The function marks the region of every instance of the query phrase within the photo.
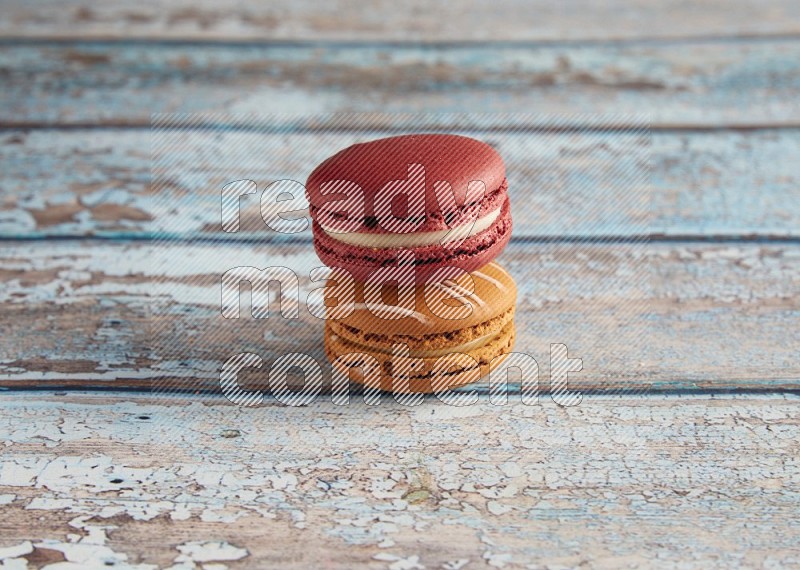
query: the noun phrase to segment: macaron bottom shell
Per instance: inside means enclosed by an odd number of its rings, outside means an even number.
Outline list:
[[[486,376],[502,363],[503,357],[512,351],[516,336],[516,332],[513,319],[502,324],[496,334],[483,344],[461,351],[455,345],[447,354],[462,353],[472,358],[472,366],[461,368],[454,366],[434,375],[434,368],[441,355],[433,357],[414,356],[413,350],[409,355],[422,363],[408,377],[398,378],[393,377],[393,357],[383,346],[355,343],[336,334],[330,324],[326,323],[324,337],[325,352],[330,362],[355,383],[366,385],[364,368],[356,365],[348,366],[336,362],[340,356],[350,354],[365,354],[375,359],[379,366],[379,388],[383,391],[397,393],[431,393],[472,383]],[[480,373],[475,373],[475,361]],[[358,362],[357,356],[353,361]]]
[[[512,221],[509,202],[507,197],[501,209],[501,213],[491,227],[452,246],[444,246],[439,244],[409,248],[382,248],[362,247],[344,243],[326,233],[315,221],[313,227],[315,250],[324,264],[330,267],[338,267],[347,270],[357,281],[366,281],[375,270],[381,267],[396,265],[400,251],[413,253],[415,272],[415,282],[424,284],[439,268],[447,266],[455,266],[465,271],[470,272],[486,265],[499,255],[510,240],[512,229]]]

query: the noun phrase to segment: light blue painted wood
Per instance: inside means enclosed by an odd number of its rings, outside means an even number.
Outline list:
[[[44,43],[0,46],[0,65],[5,71],[5,85],[0,95],[0,124],[149,124],[150,113],[213,111],[264,113],[315,113],[337,111],[522,111],[534,113],[649,113],[654,126],[800,125],[800,40],[786,39],[747,41],[735,40],[638,43],[445,45],[422,47],[415,45],[346,44],[338,45],[146,44],[135,42]]]
[[[462,409],[432,401],[411,407],[384,398],[379,406],[333,406],[328,397],[302,408],[269,404],[253,409],[238,409],[223,399],[184,395],[172,399],[120,392],[60,394],[46,391],[0,396],[0,424],[3,435],[3,557],[6,566],[25,566],[25,552],[65,552],[81,566],[170,567],[177,556],[183,565],[313,568],[391,567],[397,568],[524,567],[532,561],[543,567],[686,567],[690,568],[795,567],[800,543],[796,522],[800,499],[795,489],[800,448],[800,397],[789,395],[687,395],[653,398],[586,398],[580,406],[565,409],[548,401],[529,407],[513,397],[506,406],[492,406],[485,400]]]
[[[539,237],[554,239],[603,235],[626,239],[654,233],[668,236],[800,238],[800,181],[795,158],[800,155],[800,129],[738,132],[653,133],[651,137],[602,130],[580,134],[532,132],[521,134],[467,130],[462,132],[494,144],[507,162],[516,239]],[[146,238],[155,234],[172,239],[201,238],[207,240],[270,241],[310,240],[309,232],[285,236],[271,232],[259,215],[259,194],[243,198],[241,233],[227,234],[220,231],[219,191],[226,182],[243,178],[254,179],[261,190],[272,180],[287,178],[303,182],[318,161],[354,142],[386,136],[384,131],[309,132],[286,134],[251,132],[178,131],[157,145],[161,186],[150,192],[151,138],[149,130],[92,130],[54,130],[0,133],[0,238],[104,236],[113,239]]]
[[[309,282],[310,269],[321,265],[309,244],[278,245],[103,243],[88,241],[7,243],[0,254],[0,302],[5,336],[15,342],[0,344],[0,385],[8,387],[103,387],[149,389],[154,378],[165,378],[163,385],[183,389],[216,389],[220,364],[236,352],[249,351],[263,356],[266,366],[286,352],[301,351],[327,365],[322,345],[323,323],[306,309],[307,292],[319,285]],[[795,353],[800,340],[800,312],[796,302],[800,280],[800,245],[630,244],[510,244],[499,260],[517,282],[516,350],[532,355],[540,364],[542,387],[548,386],[550,343],[566,343],[572,357],[583,359],[583,371],[572,376],[571,386],[582,391],[612,393],[749,390],[800,390],[800,367]],[[220,275],[234,266],[280,265],[296,272],[301,282],[299,319],[231,320],[220,318]]]
[[[571,0],[555,3],[545,0],[497,0],[456,5],[447,2],[431,4],[422,0],[409,0],[400,11],[390,2],[372,3],[369,10],[348,0],[327,1],[301,0],[277,4],[255,0],[242,0],[222,6],[215,0],[150,0],[134,3],[117,0],[106,0],[100,5],[89,0],[72,0],[66,8],[60,0],[5,0],[4,17],[0,22],[0,38],[124,38],[156,40],[221,41],[389,42],[404,43],[435,42],[538,42],[667,41],[671,39],[696,38],[711,41],[721,37],[742,36],[750,38],[800,34],[800,9],[793,0],[770,0],[769,4],[738,1],[732,6],[728,0],[696,0],[690,3],[617,0]]]

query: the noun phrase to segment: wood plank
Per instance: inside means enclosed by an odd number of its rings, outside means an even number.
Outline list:
[[[800,237],[800,202],[796,198],[800,177],[794,165],[800,150],[800,129],[737,132],[654,132],[650,137],[631,131],[548,132],[544,127],[548,122],[541,118],[539,130],[523,133],[452,129],[494,144],[506,160],[515,221],[515,237],[550,237],[604,235],[632,237],[650,234],[673,236],[729,236]],[[147,130],[11,131],[0,135],[0,238],[71,236],[147,236],[157,229],[174,237],[242,240],[271,238],[271,232],[259,215],[259,194],[242,198],[241,233],[227,234],[220,231],[219,191],[230,180],[251,178],[262,190],[270,181],[289,178],[303,182],[314,166],[328,155],[352,143],[386,136],[389,131],[279,132],[248,131],[220,132],[209,130],[170,131],[155,148],[159,166],[151,193],[151,133]],[[294,237],[309,239],[308,231]]]
[[[185,244],[69,242],[9,242],[0,255],[2,289],[0,333],[6,340],[0,352],[0,386],[150,388],[155,380],[168,388],[219,391],[219,366],[236,353],[251,351],[264,358],[264,370],[243,375],[243,384],[265,388],[271,363],[288,352],[302,352],[315,358],[328,376],[328,369],[322,348],[322,322],[307,311],[307,291],[320,285],[309,282],[310,269],[321,265],[309,244]],[[800,389],[800,367],[795,354],[800,341],[800,249],[797,245],[672,243],[512,243],[499,260],[518,282],[516,350],[532,355],[539,364],[542,390],[548,387],[550,343],[566,343],[572,357],[583,358],[583,371],[570,376],[574,389],[609,393],[649,391]],[[299,319],[225,319],[220,316],[220,276],[235,266],[286,266],[299,275]]]
[[[143,0],[133,5],[116,0],[99,4],[81,0],[68,3],[47,0],[34,3],[12,0],[4,3],[4,17],[0,24],[0,36],[11,37],[132,38],[226,40],[313,40],[433,42],[604,40],[657,39],[681,37],[752,36],[800,33],[800,12],[795,1],[773,0],[767,4],[746,0],[705,0],[688,3],[664,3],[653,0],[596,2],[572,0],[555,4],[541,0],[502,0],[489,3],[470,2],[456,9],[416,0],[404,3],[401,9],[387,0],[371,3],[368,11],[356,3],[340,0],[324,3],[302,0],[279,4],[247,1],[222,6],[210,0],[179,1]]]
[[[430,402],[414,408],[385,402],[376,407],[336,407],[322,402],[303,408],[267,406],[250,410],[198,399],[170,401],[127,394],[12,394],[0,395],[0,430],[4,443],[0,474],[0,562],[13,567],[15,558],[38,565],[65,560],[84,566],[169,567],[173,562],[221,564],[231,567],[348,568],[359,566],[401,568],[484,567],[522,568],[534,561],[542,567],[769,567],[792,567],[800,553],[798,474],[800,447],[800,398],[794,396],[620,398],[612,401],[588,398],[579,407],[561,408],[553,404],[492,406],[485,401],[463,409]]]
[[[0,95],[0,124],[7,126],[78,125],[96,124],[148,126],[152,112],[294,113],[299,114],[338,112],[458,112],[478,108],[482,113],[522,111],[533,114],[591,115],[599,113],[648,114],[655,128],[786,126],[800,126],[800,39],[778,39],[758,41],[693,41],[661,43],[489,45],[330,45],[147,44],[131,42],[4,43],[0,48],[5,87]]]

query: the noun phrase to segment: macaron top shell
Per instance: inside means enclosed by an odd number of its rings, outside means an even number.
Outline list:
[[[398,299],[385,299],[396,306],[389,304],[385,312],[371,310],[365,302],[364,283],[355,282],[355,312],[334,321],[340,324],[364,332],[395,336],[446,333],[473,327],[506,313],[515,306],[517,290],[513,278],[497,263],[492,262],[476,271],[439,284],[415,285],[413,307],[397,303]],[[471,307],[468,316],[448,315],[446,306],[457,307],[464,302]],[[343,298],[348,295],[340,295],[335,284],[335,276],[325,286],[334,298]],[[473,293],[467,281],[470,277],[474,287]],[[398,296],[394,286],[394,297]],[[441,286],[446,292],[443,296]],[[384,316],[396,317],[390,319]]]
[[[414,220],[413,231],[423,232],[443,230],[457,226],[465,210],[471,209],[463,223],[474,220],[474,215],[483,215],[498,208],[505,198],[505,166],[499,154],[488,144],[468,137],[448,134],[417,134],[391,137],[353,145],[328,158],[313,171],[307,181],[306,190],[313,218],[325,226],[320,212],[333,213],[346,220],[347,232],[386,233],[396,230],[387,229],[385,200],[389,189],[405,182],[415,193],[424,192],[424,204],[411,204],[398,199],[392,201],[390,215]],[[357,207],[342,208],[341,201],[359,191],[364,202],[356,201]],[[475,182],[483,184],[478,205],[467,201],[467,197],[476,197]],[[408,213],[424,211],[424,219],[420,220]],[[468,192],[471,182],[473,191]]]

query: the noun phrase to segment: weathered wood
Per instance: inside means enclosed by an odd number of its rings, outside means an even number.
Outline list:
[[[0,356],[0,386],[149,387],[154,384],[176,389],[218,390],[220,364],[235,354],[249,350],[264,358],[263,370],[242,375],[246,386],[265,387],[272,362],[291,351],[313,356],[329,375],[322,347],[322,322],[307,311],[307,291],[320,286],[309,281],[310,270],[321,265],[310,244],[174,244],[71,242],[10,242],[0,255],[2,290],[0,332],[5,339]],[[570,376],[570,385],[585,392],[800,389],[800,365],[795,354],[800,341],[799,307],[800,251],[796,245],[772,245],[532,243],[511,243],[500,260],[518,283],[516,351],[531,354],[539,364],[542,390],[548,387],[550,343],[566,343],[572,357],[583,358],[583,371]],[[284,266],[300,276],[299,319],[281,319],[276,305],[270,319],[223,319],[220,313],[220,276],[234,266]]]
[[[647,113],[656,128],[709,127],[800,126],[800,39],[777,39],[751,42],[734,41],[612,44],[394,46],[390,45],[187,45],[91,42],[0,44],[4,88],[0,94],[0,124],[6,126],[78,125],[95,124],[148,126],[152,112],[224,111],[267,114],[377,111],[384,112],[456,112],[478,109],[481,113],[519,111],[550,114]],[[509,126],[523,127],[524,119]]]
[[[800,212],[796,158],[800,152],[800,5],[796,2],[561,2],[507,0],[441,11],[416,1],[402,14],[385,2],[372,10],[351,2],[281,4],[188,2],[4,2],[0,33],[0,238],[103,236],[115,241],[4,242],[0,261],[0,567],[38,567],[65,561],[72,567],[354,567],[360,563],[389,568],[702,566],[789,567],[800,563],[799,480]],[[334,111],[464,111],[530,111],[524,118],[470,118],[473,131],[502,148],[513,174],[518,239],[501,259],[520,285],[517,350],[536,356],[547,388],[549,343],[564,342],[585,367],[571,376],[571,388],[604,393],[563,409],[544,396],[538,406],[525,406],[514,393],[506,407],[491,406],[485,397],[463,409],[432,401],[406,408],[384,396],[379,407],[333,407],[327,393],[309,407],[238,409],[221,397],[191,391],[216,391],[220,361],[246,349],[271,361],[290,350],[307,352],[323,364],[320,323],[305,308],[309,269],[318,265],[305,233],[294,243],[269,244],[275,237],[257,230],[236,235],[256,242],[215,244],[219,187],[232,174],[265,183],[278,177],[304,178],[324,146],[394,131],[407,119],[373,115],[349,132],[335,131],[331,117],[309,125],[309,114]],[[219,322],[219,274],[234,265],[285,265],[301,274],[301,318]],[[184,144],[162,159],[169,182],[149,196],[151,111],[295,112],[252,133],[184,132]],[[629,200],[615,205],[602,181],[618,192],[626,172],[620,135],[591,113],[648,113],[653,121],[652,221]],[[645,233],[756,238],[754,243],[640,243]],[[531,140],[539,114],[575,113],[557,132]],[[124,236],[142,238],[155,228],[188,243],[124,242]],[[439,128],[464,129],[463,118],[439,114]],[[728,390],[774,392],[743,397],[697,395]],[[46,392],[55,387],[102,388],[102,394]],[[630,392],[682,392],[681,397],[633,398]],[[242,375],[250,388],[266,388],[268,375]],[[568,239],[613,234],[614,244]],[[173,395],[142,395],[154,381]]]
[[[115,0],[98,4],[83,0],[66,5],[55,0],[40,1],[34,3],[12,0],[4,3],[4,17],[0,22],[0,35],[7,37],[133,38],[227,40],[318,40],[427,42],[530,41],[661,39],[666,38],[800,34],[800,13],[795,2],[788,0],[772,0],[767,4],[749,0],[705,0],[688,3],[666,3],[653,0],[596,2],[577,0],[555,3],[542,0],[508,0],[439,5],[417,0],[398,5],[387,0],[372,2],[368,11],[360,4],[343,0],[321,3],[310,0],[296,0],[290,3],[240,2],[222,5],[211,0],[179,1],[144,0],[133,4]]]
[[[259,193],[272,180],[288,178],[303,182],[314,166],[328,155],[352,143],[388,135],[386,131],[270,133],[262,132],[171,131],[159,138],[154,184],[151,192],[151,133],[147,130],[12,131],[0,135],[0,237],[88,236],[143,236],[158,229],[173,236],[240,240],[269,238],[272,232],[259,216]],[[633,237],[651,233],[672,236],[800,236],[800,202],[796,198],[800,180],[795,164],[800,151],[800,130],[690,133],[656,132],[649,138],[634,131],[619,133],[613,131],[504,133],[469,130],[459,131],[497,145],[507,164],[515,223],[514,235],[552,237],[602,235]],[[221,233],[219,193],[224,183],[247,177],[258,183],[258,194],[241,198],[242,220],[239,234]],[[309,238],[308,231],[293,237]]]
[[[796,396],[618,398],[612,401],[587,397],[579,407],[561,408],[549,401],[530,407],[515,401],[499,408],[484,401],[460,409],[432,401],[411,408],[387,401],[371,408],[356,404],[344,408],[321,402],[302,408],[271,406],[240,410],[225,402],[188,398],[169,400],[122,394],[0,394],[0,433],[4,446],[0,464],[0,564],[27,560],[36,566],[65,559],[83,567],[170,567],[174,562],[224,564],[231,568],[351,568],[359,564],[376,568],[545,567],[792,567],[800,555],[798,475],[800,450],[800,399]]]

